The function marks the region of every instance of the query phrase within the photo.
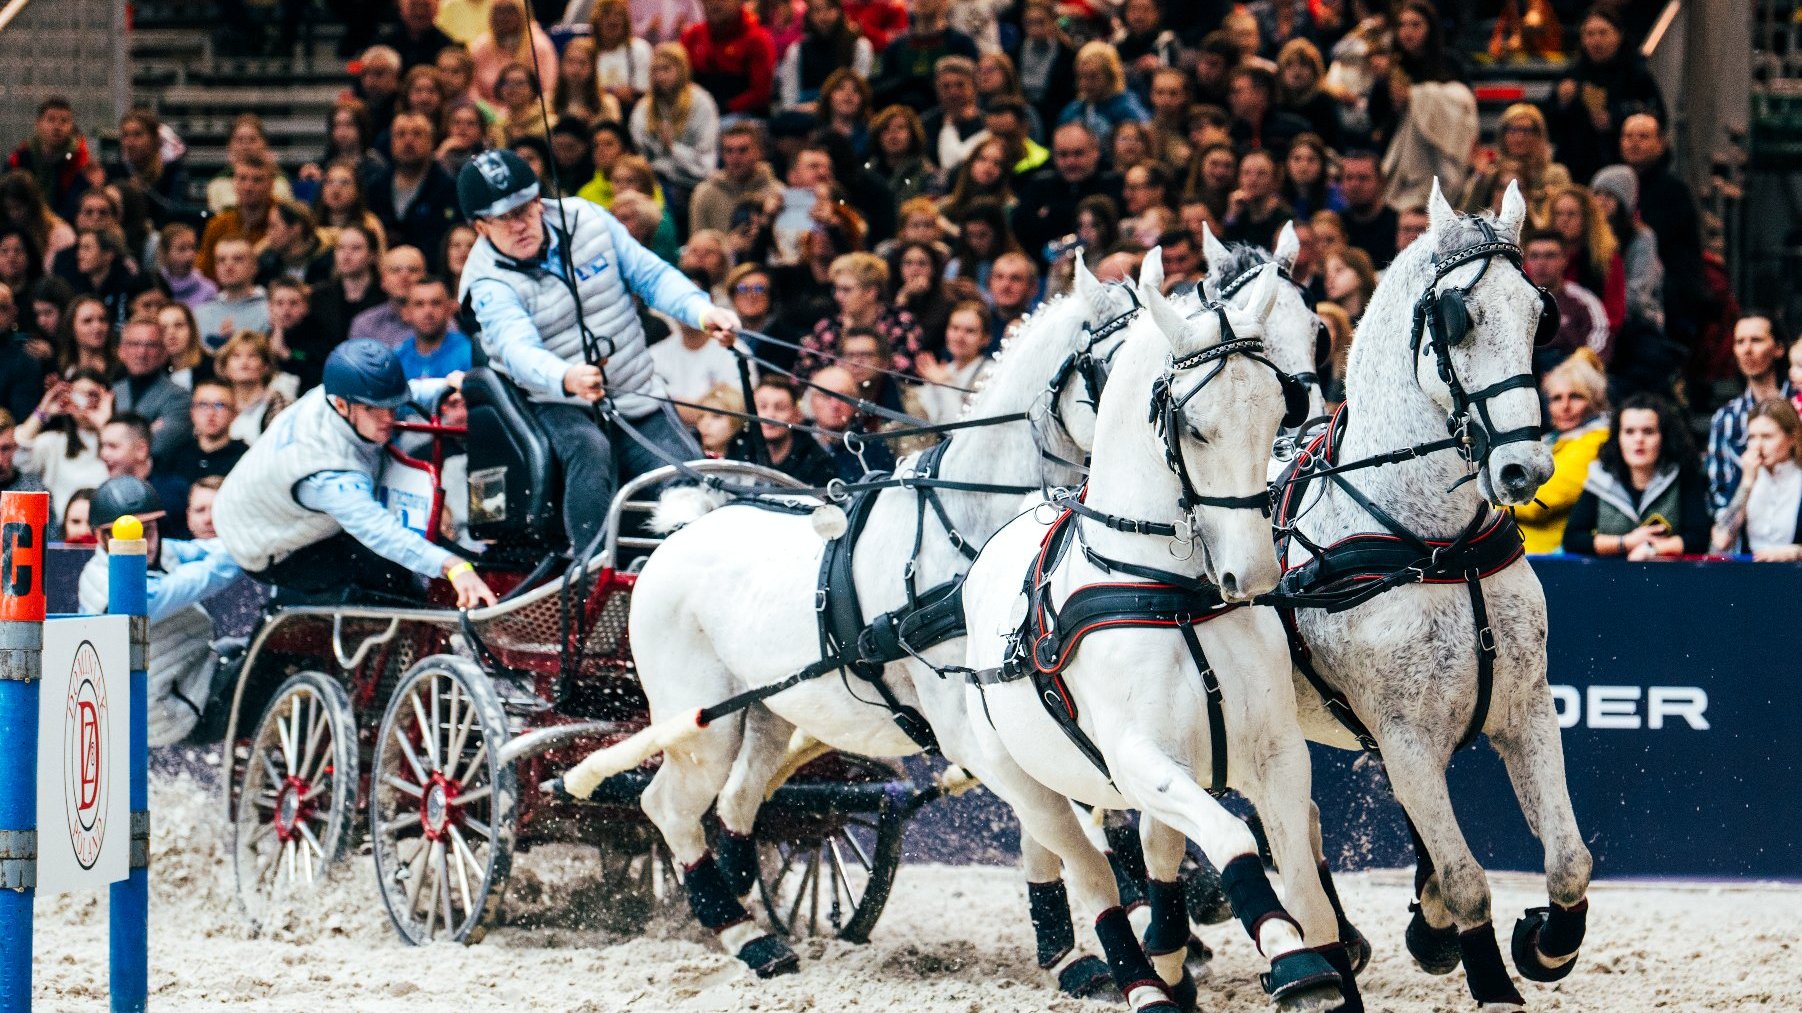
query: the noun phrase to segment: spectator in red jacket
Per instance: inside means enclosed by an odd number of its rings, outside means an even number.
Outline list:
[[[7,160],[7,168],[27,171],[33,174],[46,201],[57,214],[66,220],[74,220],[80,196],[90,187],[90,169],[99,165],[91,156],[84,137],[77,130],[70,101],[60,96],[50,96],[39,104],[33,135],[18,147]]]
[[[844,16],[859,28],[863,37],[869,40],[874,50],[879,56],[892,38],[904,32],[909,24],[905,7],[897,0],[844,0],[842,7]]]
[[[704,21],[684,29],[680,40],[689,55],[694,82],[709,92],[724,112],[759,116],[767,115],[772,97],[776,58],[773,37],[738,0],[703,0]]]

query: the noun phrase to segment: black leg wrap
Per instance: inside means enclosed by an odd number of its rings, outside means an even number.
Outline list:
[[[1177,984],[1168,986],[1168,990],[1176,1006],[1185,1013],[1191,1013],[1195,1010],[1198,1003],[1198,990],[1195,979],[1185,966],[1181,978]]]
[[[1283,909],[1266,875],[1263,864],[1256,855],[1242,855],[1230,861],[1222,875],[1222,885],[1233,909],[1255,945],[1261,947],[1258,937],[1259,928],[1267,920],[1274,917],[1294,923],[1294,919]]]
[[[1168,995],[1167,988],[1151,965],[1135,936],[1125,911],[1122,907],[1111,907],[1097,918],[1095,930],[1118,988],[1129,1000],[1133,989],[1144,986],[1152,986]],[[1155,1003],[1143,1008],[1154,1009],[1159,1008]]]
[[[1175,952],[1187,946],[1190,934],[1181,883],[1147,880],[1146,894],[1151,917],[1144,939],[1144,947],[1149,955],[1161,955]]]
[[[1064,957],[1074,946],[1074,933],[1065,884],[1060,880],[1044,883],[1028,883],[1029,912],[1037,943],[1037,958],[1040,967],[1048,969]]]
[[[1478,1003],[1511,1003],[1524,1006],[1523,999],[1511,980],[1501,957],[1492,923],[1487,922],[1457,935],[1470,993]]]
[[[1136,828],[1129,824],[1104,824],[1104,832],[1109,848],[1107,857],[1116,882],[1117,891],[1123,907],[1131,908],[1146,902],[1145,883],[1147,876],[1142,847]]]
[[[1142,882],[1148,878],[1141,841],[1137,828],[1127,821],[1115,819],[1104,823],[1103,829],[1117,878],[1123,875],[1133,880]]]
[[[1363,1013],[1364,1007],[1356,982],[1357,969],[1354,965],[1355,957],[1350,948],[1343,943],[1336,943],[1314,949],[1340,976],[1344,1003],[1335,1013]]]
[[[1586,929],[1587,899],[1568,909],[1557,906],[1530,909],[1517,923],[1512,938],[1512,954],[1516,968],[1524,977],[1537,982],[1548,983],[1561,980],[1570,974],[1577,962],[1573,959],[1553,966],[1542,963],[1541,954],[1550,957],[1562,957],[1573,954],[1581,947]]]
[[[799,969],[798,957],[784,941],[772,935],[763,935],[752,940],[741,948],[737,956],[744,963],[760,978],[769,978],[788,973],[793,973]]]
[[[1115,989],[1112,971],[1106,962],[1091,955],[1086,955],[1074,961],[1058,974],[1058,988],[1066,994],[1078,998],[1098,998]]]
[[[708,929],[717,932],[750,918],[719,869],[713,854],[708,851],[693,865],[684,870],[684,886],[692,909],[698,920]]]
[[[716,839],[716,862],[725,881],[735,897],[742,897],[750,893],[755,886],[758,861],[754,836],[736,834],[722,827]]]
[[[1350,922],[1337,891],[1330,869],[1326,863],[1322,862],[1318,866],[1321,883],[1335,913],[1340,943],[1345,944],[1352,969],[1360,973],[1368,964],[1372,954],[1372,948],[1365,936]]]
[[[1273,1001],[1279,1001],[1307,991],[1331,989],[1336,991],[1343,988],[1343,978],[1321,954],[1307,949],[1300,949],[1285,954],[1273,961],[1269,972],[1260,975],[1260,983]]]
[[[1190,918],[1193,922],[1204,925],[1220,924],[1232,917],[1232,909],[1221,882],[1220,874],[1204,856],[1185,863],[1181,877]]]
[[[1408,950],[1422,970],[1433,975],[1449,974],[1458,967],[1463,957],[1455,925],[1437,929],[1429,925],[1418,902],[1409,906],[1413,914],[1405,933],[1405,939]]]

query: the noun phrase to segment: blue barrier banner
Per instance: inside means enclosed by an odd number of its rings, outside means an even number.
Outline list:
[[[1791,703],[1798,668],[1793,611],[1802,597],[1802,566],[1727,562],[1647,563],[1536,556],[1531,563],[1546,589],[1550,619],[1548,676],[1560,717],[1569,788],[1580,827],[1596,859],[1596,875],[1802,879],[1802,839],[1793,822],[1802,757],[1802,736]],[[1412,865],[1407,832],[1377,760],[1315,745],[1314,796],[1321,809],[1327,856],[1337,869]],[[1450,773],[1453,800],[1472,850],[1489,869],[1542,870],[1542,850],[1528,829],[1500,760],[1485,741],[1457,756]],[[909,828],[909,856],[940,861],[1011,861],[1019,846],[1013,817],[994,796],[980,790],[925,808]]]

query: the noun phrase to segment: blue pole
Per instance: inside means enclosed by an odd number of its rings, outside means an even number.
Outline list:
[[[143,530],[136,518],[126,516],[114,523],[108,547],[108,614],[130,615],[130,768],[129,787],[131,814],[130,869],[128,878],[110,887],[110,979],[111,1009],[116,1013],[140,1013],[146,1008],[148,985],[148,893],[149,817],[147,795],[147,541],[139,536]]]
[[[32,994],[33,908],[36,879],[36,808],[39,686],[45,601],[43,587],[43,549],[48,517],[48,493],[0,493],[0,750],[5,754],[0,763],[0,1013],[28,1013]]]

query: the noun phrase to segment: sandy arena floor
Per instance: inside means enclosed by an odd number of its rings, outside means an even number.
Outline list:
[[[508,909],[511,922],[474,947],[408,948],[394,935],[381,908],[368,857],[358,858],[319,899],[258,939],[248,938],[233,913],[230,871],[215,797],[186,776],[153,783],[156,834],[153,864],[151,1002],[157,1010],[239,1008],[273,1011],[531,1010],[538,1011],[798,1011],[802,1010],[1081,1011],[1125,1008],[1059,997],[1034,965],[1022,885],[1015,869],[906,865],[870,945],[811,942],[802,945],[803,973],[768,982],[756,981],[679,913],[660,917],[637,938],[578,928],[584,914],[558,902],[581,877],[577,849],[541,849],[516,861]],[[1556,987],[1523,984],[1531,1009],[1571,1011],[1802,1010],[1802,889],[1790,885],[1599,884],[1593,892],[1589,939],[1576,975]],[[1361,983],[1369,1009],[1405,1013],[1471,1010],[1461,977],[1433,978],[1418,972],[1401,947],[1410,877],[1396,872],[1348,876],[1339,881],[1351,914],[1378,949]],[[38,900],[36,996],[42,1010],[102,1010],[107,997],[105,896],[67,896]],[[1270,1009],[1255,982],[1258,956],[1233,924],[1211,928],[1205,936],[1217,953],[1212,979],[1201,987],[1201,1010],[1225,1011]],[[1544,903],[1543,894],[1527,876],[1492,876],[1505,933],[1523,908]]]

